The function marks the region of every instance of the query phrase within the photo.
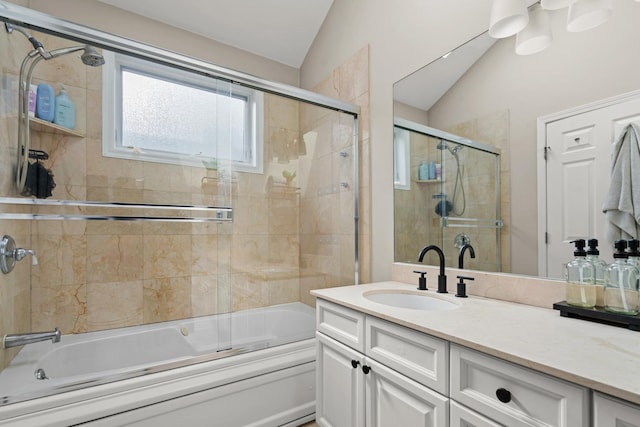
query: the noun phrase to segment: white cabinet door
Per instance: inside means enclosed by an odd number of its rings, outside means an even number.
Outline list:
[[[448,426],[448,399],[416,382],[368,358],[365,358],[365,366],[368,372],[366,376],[366,389],[367,427],[409,426],[414,427],[435,427]]]
[[[317,343],[316,402],[316,422],[323,427],[365,427],[364,410],[364,404],[365,376],[361,370],[364,363],[364,357],[359,353],[327,337],[320,333],[316,333]]]
[[[450,427],[502,427],[502,426],[452,400],[450,402]]]
[[[594,395],[594,427],[640,427],[640,407],[596,392]]]

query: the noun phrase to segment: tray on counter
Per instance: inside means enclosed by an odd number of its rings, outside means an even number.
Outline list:
[[[624,327],[634,331],[640,331],[640,317],[613,313],[605,311],[605,309],[601,307],[589,308],[584,308],[568,305],[565,300],[554,304],[553,308],[560,311],[561,316],[591,321],[620,327]]]

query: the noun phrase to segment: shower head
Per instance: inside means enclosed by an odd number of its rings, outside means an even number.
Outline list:
[[[466,146],[463,145],[458,143],[457,142],[453,148],[452,148],[450,144],[443,140],[442,141],[441,139],[436,148],[439,150],[443,150],[447,149],[451,154],[455,156],[455,155]]]
[[[86,45],[84,49],[84,53],[81,55],[81,59],[84,64],[89,66],[96,67],[101,66],[105,64],[105,60],[103,56],[99,53],[97,51],[93,46]]]

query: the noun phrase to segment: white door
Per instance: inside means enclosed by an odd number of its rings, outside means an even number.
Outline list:
[[[600,257],[608,262],[612,262],[613,242],[605,241],[604,232],[605,216],[602,211],[604,197],[609,188],[612,148],[620,133],[631,122],[640,124],[640,96],[613,103],[609,100],[600,105],[594,105],[586,111],[583,107],[578,114],[569,113],[563,118],[546,122],[546,212],[539,212],[543,217],[541,224],[546,223],[546,236],[541,232],[539,276],[564,279],[564,265],[573,258],[573,246],[570,242],[576,239],[598,238]]]
[[[449,425],[448,414],[448,399],[434,391],[366,357],[365,362],[370,369],[366,376],[366,426],[371,427],[405,426],[418,427],[440,427]]]
[[[364,392],[365,383],[362,368],[365,359],[361,354],[317,332],[316,399],[316,423],[323,427],[339,427],[346,426],[365,427],[364,408]]]

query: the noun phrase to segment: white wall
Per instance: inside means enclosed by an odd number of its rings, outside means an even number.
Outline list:
[[[370,70],[371,198],[372,281],[390,280],[393,257],[393,178],[392,166],[393,116],[393,83],[485,30],[489,19],[490,0],[335,0],[333,5],[301,68],[301,87],[310,88],[325,78],[335,68],[363,46],[370,44]]]
[[[207,61],[228,68],[261,77],[265,79],[295,86],[299,85],[299,70],[277,62],[203,37],[111,6],[94,0],[14,0],[16,4],[25,5],[31,8],[57,17],[166,49],[175,52]]]

